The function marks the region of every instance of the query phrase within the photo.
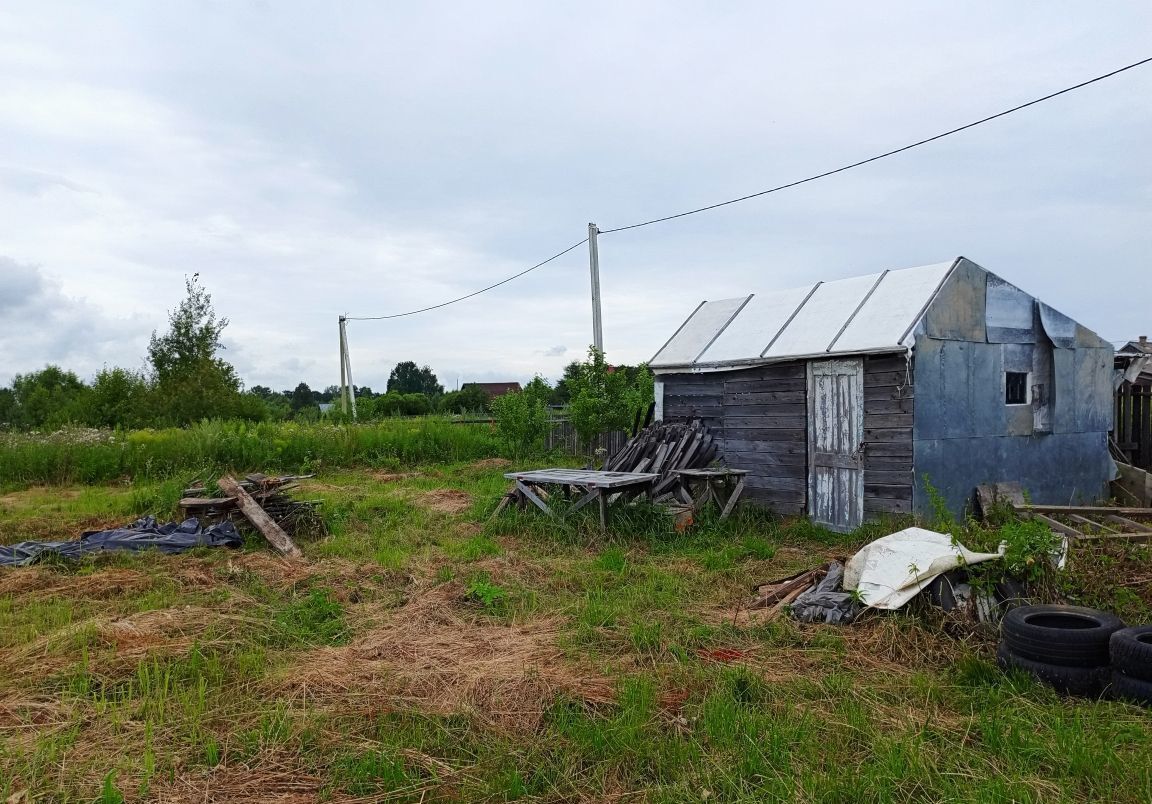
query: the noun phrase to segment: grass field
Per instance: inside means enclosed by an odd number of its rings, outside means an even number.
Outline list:
[[[686,801],[908,802],[919,801],[1152,801],[1152,712],[1118,702],[1065,700],[1023,677],[1003,675],[991,662],[993,638],[968,624],[923,609],[837,627],[735,617],[751,586],[843,555],[890,528],[882,523],[847,537],[748,510],[724,524],[705,520],[683,535],[656,511],[638,508],[617,515],[606,538],[587,517],[559,523],[515,510],[490,527],[483,524],[505,486],[500,459],[348,470],[322,465],[303,495],[323,500],[328,536],[303,541],[305,562],[281,561],[253,537],[243,551],[104,556],[77,566],[48,565],[0,572],[0,800],[69,802]],[[170,515],[186,478],[22,488],[0,496],[0,542],[65,537],[147,513]],[[1072,554],[1065,592],[1152,622],[1148,589],[1109,582],[1149,563],[1141,547],[1100,547]]]

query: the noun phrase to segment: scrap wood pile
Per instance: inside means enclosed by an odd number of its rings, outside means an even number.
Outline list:
[[[679,482],[674,470],[704,468],[716,458],[718,448],[706,425],[697,420],[687,424],[682,423],[654,422],[632,437],[623,448],[605,462],[603,471],[661,474],[653,487],[652,496],[658,502],[672,499],[672,493]]]
[[[287,493],[299,486],[298,481],[313,476],[268,476],[261,474],[249,474],[241,482],[227,475],[218,480],[219,495],[211,491],[202,482],[184,490],[185,497],[178,503],[185,514],[228,520],[245,519],[271,543],[281,554],[298,557],[302,554],[289,536],[323,528],[323,524],[316,510],[320,500],[298,500]]]

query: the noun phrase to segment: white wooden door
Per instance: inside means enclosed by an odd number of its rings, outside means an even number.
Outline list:
[[[859,358],[808,362],[808,440],[809,468],[808,509],[813,520],[834,530],[845,532],[858,527],[862,522],[864,489],[863,462],[863,361]]]

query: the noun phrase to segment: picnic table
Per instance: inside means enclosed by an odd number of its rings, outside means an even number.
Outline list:
[[[553,495],[544,487],[559,487],[558,491],[567,499],[572,499],[574,494],[578,495],[568,513],[574,512],[593,502],[598,502],[601,529],[605,531],[607,524],[607,508],[609,502],[621,497],[626,500],[642,494],[650,497],[653,483],[661,477],[657,473],[623,472],[553,468],[549,469],[506,473],[505,477],[515,482],[515,487],[502,500],[493,515],[497,515],[508,503],[515,501],[523,508],[529,502],[551,517],[557,515],[548,502]]]
[[[714,501],[721,510],[720,520],[727,518],[734,509],[743,491],[748,470],[719,467],[673,470],[678,479],[678,485],[672,494],[695,511],[699,510],[710,501]]]

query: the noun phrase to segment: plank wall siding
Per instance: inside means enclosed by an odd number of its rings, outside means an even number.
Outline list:
[[[741,370],[711,373],[662,375],[664,388],[663,417],[670,421],[702,420],[716,435],[720,455],[729,467],[749,469],[745,496],[782,514],[802,514],[807,512],[807,438],[806,365],[803,360]],[[913,482],[912,461],[913,390],[903,356],[864,358],[865,495],[864,506],[867,515],[911,511]]]

